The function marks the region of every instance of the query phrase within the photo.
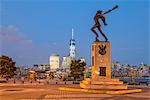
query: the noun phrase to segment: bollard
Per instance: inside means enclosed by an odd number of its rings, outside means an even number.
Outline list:
[[[38,81],[40,85],[40,78]]]
[[[49,84],[49,81],[47,81],[47,84]]]
[[[15,79],[14,81],[14,85],[16,83]]]

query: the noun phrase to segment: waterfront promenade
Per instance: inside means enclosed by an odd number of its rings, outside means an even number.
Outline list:
[[[43,82],[40,83],[36,82],[31,84],[30,82],[25,82],[24,84],[20,83],[18,83],[14,84],[10,82],[11,83],[0,83],[0,100],[80,100],[78,99],[85,100],[121,100],[150,100],[150,87],[145,85],[130,85],[129,88],[142,88],[143,92],[141,93],[126,94],[122,95],[115,95],[105,94],[101,94],[87,93],[79,92],[61,91],[57,89],[60,87],[79,87],[79,84],[72,84],[72,82],[66,82],[66,83],[62,81],[57,83],[57,85],[55,81],[53,82],[49,82],[49,84],[47,84]]]

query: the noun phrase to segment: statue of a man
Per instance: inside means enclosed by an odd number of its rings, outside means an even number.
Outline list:
[[[104,13],[100,10],[97,11],[95,17],[94,15],[94,20],[95,24],[93,25],[91,29],[92,31],[96,36],[96,41],[99,41],[98,36],[99,38],[99,36],[95,30],[94,30],[96,27],[105,39],[106,43],[108,40],[108,39],[102,31],[100,22],[99,21],[100,18],[103,22],[106,27],[107,24],[105,20],[104,14],[106,14],[119,7],[116,5],[116,6],[112,8],[112,9],[105,12]]]

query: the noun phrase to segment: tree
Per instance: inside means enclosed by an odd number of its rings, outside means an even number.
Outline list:
[[[73,76],[76,81],[79,77],[80,79],[80,76],[84,76],[84,69],[86,65],[87,64],[83,61],[79,60],[72,60],[70,67],[70,71],[71,71],[70,75],[72,78]]]
[[[13,62],[12,58],[10,58],[7,56],[2,55],[1,57],[0,55],[0,76],[3,77],[13,77],[15,75],[16,67],[15,66],[15,62]]]

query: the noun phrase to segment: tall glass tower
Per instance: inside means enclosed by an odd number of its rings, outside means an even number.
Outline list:
[[[75,39],[73,38],[74,32],[73,27],[72,30],[72,38],[70,40],[70,55],[69,56],[73,59],[75,59],[76,50],[75,45]]]

